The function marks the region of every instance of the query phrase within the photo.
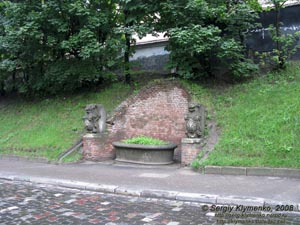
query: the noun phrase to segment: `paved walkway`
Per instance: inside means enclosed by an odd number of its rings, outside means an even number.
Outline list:
[[[203,175],[186,168],[182,168],[178,165],[174,165],[161,167],[145,166],[138,166],[115,164],[113,162],[99,163],[87,163],[63,165],[46,164],[23,161],[0,160],[0,178],[19,180],[26,180],[34,182],[56,184],[62,186],[83,188],[87,189],[140,196],[151,197],[160,197],[172,199],[224,204],[232,204],[261,205],[265,203],[274,205],[279,204],[293,204],[300,208],[300,179],[272,177],[239,176],[221,175]]]

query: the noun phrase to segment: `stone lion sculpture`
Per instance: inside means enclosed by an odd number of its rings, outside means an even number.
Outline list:
[[[186,134],[188,138],[200,138],[204,136],[204,134],[206,123],[206,115],[207,113],[205,107],[202,105],[197,104],[193,103],[190,103],[188,107],[188,113],[185,117],[186,123]]]
[[[101,133],[105,131],[106,127],[106,112],[103,106],[99,104],[89,104],[91,105],[87,105],[85,109],[86,113],[84,117],[83,118],[85,126],[87,133]]]

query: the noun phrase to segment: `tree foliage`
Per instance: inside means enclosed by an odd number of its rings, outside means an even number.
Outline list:
[[[135,43],[134,35],[142,37],[149,33],[164,32],[169,37],[170,63],[172,68],[177,68],[178,73],[186,78],[195,78],[206,75],[213,76],[219,68],[226,68],[230,74],[237,76],[244,76],[257,68],[247,57],[247,50],[245,42],[249,30],[256,26],[257,13],[261,8],[257,0],[155,0],[151,1],[139,0],[91,0],[87,1],[73,0],[60,1],[54,0],[5,0],[0,2],[0,95],[5,91],[14,91],[26,93],[49,93],[53,94],[63,91],[69,91],[96,84],[106,79],[111,79],[114,71],[124,68],[126,82],[130,82],[130,70],[129,57],[134,51],[133,47]]]
[[[5,88],[8,90],[12,89],[21,92],[35,92],[46,91],[51,93],[55,93],[62,90],[66,91],[75,89],[83,86],[90,82],[94,82],[104,78],[109,68],[116,63],[116,57],[119,53],[119,43],[116,41],[118,34],[114,33],[113,29],[116,23],[114,14],[116,6],[113,2],[101,0],[93,1],[83,1],[75,0],[61,1],[51,0],[43,1],[33,0],[27,1],[5,1],[1,4],[5,21],[1,23],[3,33],[0,37],[2,59],[0,66],[2,77],[11,80]]]
[[[249,60],[245,58],[246,54],[245,40],[248,30],[254,27],[257,15],[246,2],[230,0],[225,1],[199,0],[180,0],[174,1],[168,0],[161,3],[162,10],[160,23],[159,24],[161,31],[166,30],[170,40],[169,49],[171,52],[171,67],[177,68],[179,74],[187,78],[193,78],[205,75],[213,76],[216,72],[217,66],[228,68],[232,74],[239,76],[246,75],[257,67]]]
[[[284,7],[287,0],[269,0],[268,2],[271,6],[275,13],[274,23],[269,26],[270,34],[275,46],[271,52],[267,52],[260,54],[261,60],[264,65],[266,61],[270,61],[271,66],[275,69],[285,69],[287,64],[287,60],[300,48],[300,45],[296,43],[298,42],[300,37],[300,33],[296,32],[293,34],[283,34],[281,30],[282,23],[281,22],[281,11]]]

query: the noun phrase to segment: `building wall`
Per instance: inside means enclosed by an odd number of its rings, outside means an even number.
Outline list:
[[[150,136],[156,138],[167,141],[171,141],[179,146],[175,152],[175,159],[180,161],[180,150],[181,140],[185,135],[185,122],[184,117],[186,114],[188,109],[189,95],[179,84],[169,81],[152,85],[144,88],[135,96],[124,101],[115,112],[113,118],[111,119],[113,122],[112,126],[108,127],[109,135],[107,142],[104,148],[104,152],[110,152],[113,148],[111,142],[118,141],[140,135]]]

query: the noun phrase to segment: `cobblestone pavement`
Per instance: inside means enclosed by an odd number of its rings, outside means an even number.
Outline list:
[[[265,217],[259,217],[263,214],[258,213],[256,217],[249,217],[250,214],[232,213],[225,213],[226,208],[222,208],[222,211],[216,212],[217,206],[213,205],[207,206],[203,204],[143,198],[122,196],[60,188],[47,185],[39,185],[21,182],[0,180],[0,224],[73,224],[92,224],[115,225],[184,225],[199,224],[204,225],[227,224],[283,224],[300,224],[300,220],[299,216],[282,214],[265,213]],[[242,219],[241,215],[248,215]],[[266,220],[266,214],[270,215]],[[252,220],[247,222],[250,218]]]

